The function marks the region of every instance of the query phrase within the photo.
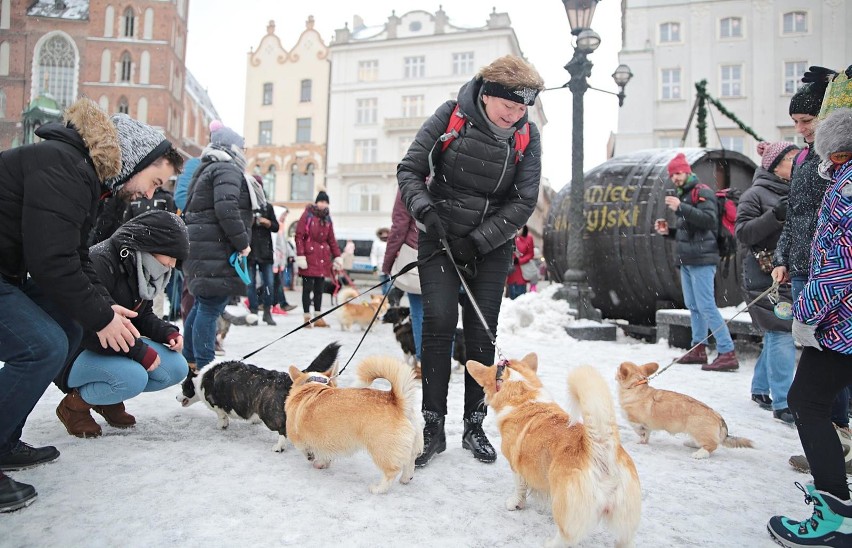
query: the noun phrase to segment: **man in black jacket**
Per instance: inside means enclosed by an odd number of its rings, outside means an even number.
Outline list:
[[[104,193],[104,180],[110,189],[127,197],[152,194],[154,189],[181,167],[181,158],[160,133],[139,122],[111,121],[94,102],[83,98],[65,111],[65,123],[44,124],[35,133],[44,141],[0,152],[0,310],[0,360],[5,364],[0,370],[0,511],[14,510],[30,504],[37,495],[34,488],[5,476],[6,471],[26,468],[57,459],[59,452],[53,447],[34,448],[20,441],[26,419],[45,390],[80,342],[83,328],[95,332],[102,348],[127,351],[139,335],[130,320],[136,313],[109,301],[99,289],[86,244],[99,197]]]
[[[269,202],[254,212],[251,242],[251,251],[248,257],[248,269],[251,281],[247,288],[250,312],[257,314],[259,293],[264,308],[262,318],[269,325],[277,325],[271,314],[273,303],[273,288],[274,284],[273,275],[274,254],[272,240],[272,233],[277,233],[279,229],[279,224],[276,218],[273,207]],[[260,271],[261,281],[261,288],[257,287],[256,271]],[[263,179],[258,175],[252,176],[262,188]]]

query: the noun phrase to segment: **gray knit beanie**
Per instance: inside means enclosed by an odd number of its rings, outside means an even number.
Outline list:
[[[235,131],[221,123],[220,121],[214,120],[209,126],[211,134],[210,137],[210,143],[223,148],[227,150],[234,146],[241,151],[244,147],[244,138]]]
[[[852,152],[852,109],[848,108],[839,108],[829,113],[817,126],[815,138],[815,151],[820,158],[826,160],[831,153],[838,152]]]
[[[150,126],[132,118],[125,114],[119,113],[112,116],[111,121],[117,127],[121,153],[122,166],[118,176],[103,181],[114,193],[134,175],[151,165],[155,161],[166,153],[172,146],[162,133]]]

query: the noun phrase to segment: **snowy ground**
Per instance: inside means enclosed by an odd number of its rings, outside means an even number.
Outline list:
[[[271,450],[278,436],[261,426],[234,420],[226,431],[218,430],[214,413],[200,404],[184,409],[174,400],[178,388],[142,395],[126,404],[139,423],[129,432],[105,426],[103,438],[84,440],[69,436],[54,414],[62,394],[52,385],[31,414],[24,433],[25,442],[56,445],[63,455],[55,463],[11,474],[15,479],[36,485],[39,499],[27,509],[0,516],[0,546],[345,546],[539,546],[555,532],[548,506],[535,500],[526,511],[506,512],[503,503],[514,485],[510,470],[502,455],[494,465],[480,464],[461,448],[463,375],[455,373],[450,388],[447,424],[448,447],[406,485],[395,483],[387,495],[370,495],[367,485],[377,479],[378,471],[364,453],[335,462],[329,470],[314,470],[292,446],[282,455]],[[725,419],[733,435],[754,439],[757,449],[720,449],[705,461],[694,460],[680,438],[657,432],[644,447],[617,410],[623,444],[637,464],[642,484],[643,514],[636,546],[775,547],[764,528],[769,517],[778,512],[800,518],[810,514],[793,482],[811,480],[787,466],[789,455],[802,452],[795,430],[777,421],[750,401],[750,382],[757,351],[741,354],[742,367],[735,373],[703,373],[698,366],[674,366],[653,382],[655,386],[687,393],[714,407]],[[497,343],[507,357],[519,357],[533,350],[539,354],[541,378],[559,403],[566,401],[565,376],[570,367],[587,363],[598,369],[609,383],[617,406],[614,373],[620,361],[669,363],[678,353],[664,343],[646,344],[620,335],[615,343],[575,341],[564,334],[564,302],[550,300],[546,291],[504,302]],[[290,364],[306,365],[328,341],[341,341],[341,359],[348,359],[362,333],[342,331],[333,317],[331,329],[302,330],[252,357],[251,363],[280,370]],[[233,327],[226,341],[227,359],[238,359],[301,323],[301,313],[276,317],[279,326]],[[402,356],[389,325],[380,325],[370,332],[356,359],[376,352]],[[612,546],[614,537],[600,529],[581,546]],[[499,436],[491,415],[484,427],[499,451]],[[353,380],[345,373],[342,385]]]

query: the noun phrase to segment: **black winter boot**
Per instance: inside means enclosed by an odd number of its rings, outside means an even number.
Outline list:
[[[422,453],[415,459],[415,467],[424,467],[431,459],[435,454],[440,453],[446,450],[446,440],[444,428],[445,417],[434,411],[424,410],[422,411],[425,420],[424,435],[424,448]]]
[[[272,317],[269,307],[264,307],[262,318],[264,322],[268,325],[274,326],[277,324],[276,323]]]
[[[487,438],[482,428],[483,419],[487,415],[483,412],[472,412],[470,416],[464,420],[464,430],[462,444],[463,448],[471,451],[476,459],[482,462],[489,463],[493,463],[496,459],[496,454],[495,450]]]
[[[0,512],[8,512],[20,509],[32,503],[37,495],[36,491],[33,486],[24,483],[16,482],[7,476],[0,472]]]

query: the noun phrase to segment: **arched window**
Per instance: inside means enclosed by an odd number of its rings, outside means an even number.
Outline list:
[[[146,50],[141,53],[140,58],[139,84],[149,84],[150,72],[150,53]]]
[[[124,11],[123,20],[123,36],[126,37],[131,37],[131,38],[135,36],[135,14],[133,8],[129,7]]]
[[[98,102],[100,108],[105,112],[110,112],[109,107],[109,100],[107,96],[105,95],[101,95]]]
[[[10,28],[10,13],[11,9],[10,4],[10,0],[2,0],[0,3],[0,29],[6,29]]]
[[[115,14],[113,6],[107,6],[105,10],[104,21],[104,37],[113,37],[113,29]]]
[[[138,99],[137,107],[137,111],[135,117],[139,122],[147,123],[148,102],[146,97],[142,97]]]
[[[0,75],[5,76],[9,75],[9,69],[10,47],[9,43],[4,41],[5,42],[0,43]]]
[[[275,164],[271,164],[268,168],[267,173],[263,175],[263,180],[264,192],[268,200],[273,201],[275,197],[276,169]]]
[[[153,38],[154,16],[154,12],[152,8],[146,8],[144,15],[144,21],[143,38],[149,40]]]
[[[6,117],[6,95],[4,90],[0,88],[0,119],[2,119]]]
[[[37,51],[35,57],[38,61],[37,68],[34,72],[33,99],[46,90],[63,108],[73,104],[76,94],[77,55],[76,50],[69,37],[63,33],[56,33],[45,37],[37,47]]]
[[[301,172],[295,162],[291,168],[291,182],[290,199],[293,201],[311,201],[313,197],[314,183],[314,164],[310,163],[306,166],[304,172]]]
[[[117,112],[129,115],[129,105],[128,101],[126,97],[122,96],[118,102],[117,108]]]
[[[120,73],[120,82],[130,82],[131,78],[132,64],[132,60],[129,52],[123,52],[120,63],[121,68]]]
[[[110,74],[112,61],[111,60],[111,53],[109,49],[104,49],[102,53],[101,63],[101,67],[100,82],[110,82]]]
[[[351,186],[349,190],[348,203],[350,212],[372,212],[379,211],[380,203],[380,194],[378,185],[370,183],[364,183]]]

